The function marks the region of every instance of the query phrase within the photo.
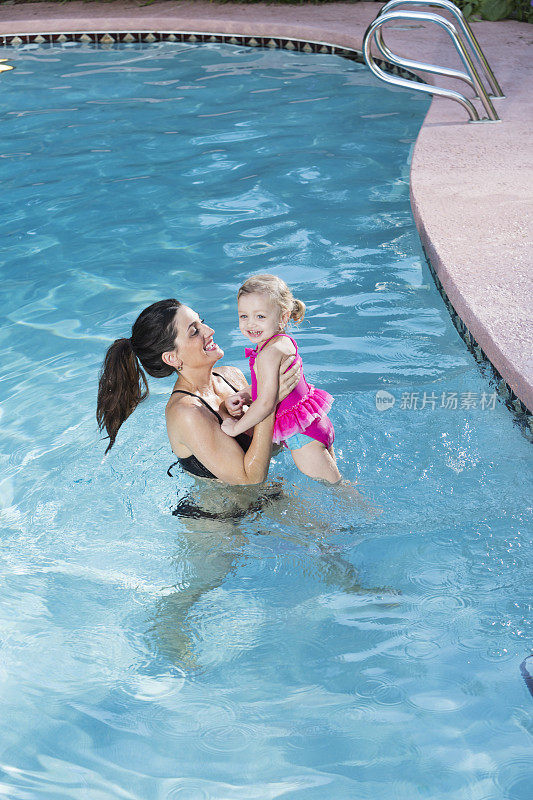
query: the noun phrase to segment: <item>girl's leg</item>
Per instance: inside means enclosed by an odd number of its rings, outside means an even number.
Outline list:
[[[291,454],[296,465],[301,472],[311,478],[325,481],[329,483],[334,484],[341,480],[341,475],[338,469],[332,447],[328,450],[323,444],[313,439],[309,439],[309,443],[302,446],[297,449],[291,449]]]

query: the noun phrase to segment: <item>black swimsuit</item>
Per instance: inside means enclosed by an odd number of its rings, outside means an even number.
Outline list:
[[[212,479],[218,478],[200,462],[193,453],[191,455],[185,458],[179,458],[168,468],[167,473],[170,477],[174,477],[171,472],[172,467],[178,464],[187,472],[196,476]],[[221,425],[223,420],[219,413],[208,404],[204,399],[193,393],[183,390],[175,390],[171,393],[182,393],[196,398],[200,400],[208,410],[212,412],[217,418]],[[245,433],[238,435],[235,439],[245,453],[251,444],[251,438]],[[239,391],[229,383],[229,381],[218,373],[213,373],[214,376],[221,377],[230,387],[235,392]]]

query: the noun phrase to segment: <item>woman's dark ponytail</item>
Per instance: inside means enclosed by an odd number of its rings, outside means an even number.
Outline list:
[[[133,325],[131,339],[118,339],[108,348],[100,374],[96,415],[99,429],[108,431],[109,441],[106,454],[114,444],[119,428],[135,409],[148,395],[148,386],[146,376],[138,361],[152,377],[166,377],[172,374],[173,368],[163,362],[161,357],[163,353],[174,349],[177,331],[176,326],[176,313],[181,303],[173,298],[152,304],[141,313]]]
[[[105,427],[109,437],[109,442],[106,452],[113,446],[119,428],[136,407],[148,394],[148,388],[145,374],[139,366],[137,359],[133,351],[130,339],[123,338],[117,340],[111,345],[106,354],[100,377],[97,404],[97,420],[100,430]]]

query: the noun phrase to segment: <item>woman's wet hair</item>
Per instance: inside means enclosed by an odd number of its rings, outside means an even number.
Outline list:
[[[280,316],[288,312],[290,319],[299,324],[304,318],[306,307],[302,301],[294,297],[290,289],[282,279],[276,276],[268,274],[253,275],[245,281],[239,289],[237,299],[245,294],[260,293],[267,294],[280,307]]]
[[[107,453],[114,444],[119,428],[135,409],[148,395],[148,384],[143,368],[151,377],[169,377],[175,369],[162,360],[163,353],[174,349],[177,332],[176,321],[176,314],[182,303],[174,299],[167,299],[154,303],[142,311],[132,327],[131,338],[117,339],[108,349],[100,372],[96,416],[99,429],[108,431],[109,443],[105,452]]]

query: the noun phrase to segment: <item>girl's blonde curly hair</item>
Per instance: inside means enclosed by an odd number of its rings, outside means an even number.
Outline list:
[[[253,275],[245,281],[238,291],[237,299],[238,301],[243,294],[262,293],[268,294],[275,303],[279,306],[280,312],[280,317],[289,312],[289,318],[298,324],[303,320],[306,308],[305,304],[300,300],[295,298],[287,285],[283,280],[276,276],[268,274]]]

